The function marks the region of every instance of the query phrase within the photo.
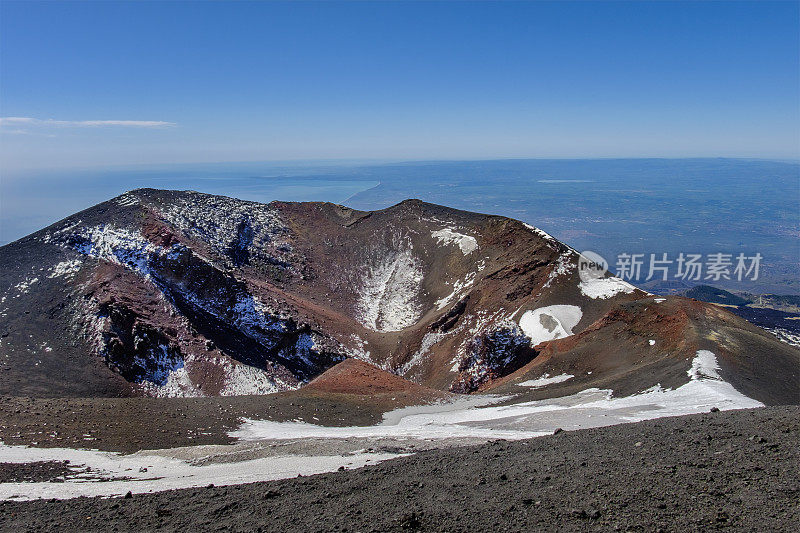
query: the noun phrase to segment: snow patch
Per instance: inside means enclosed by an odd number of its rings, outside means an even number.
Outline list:
[[[218,446],[201,446],[158,451],[143,451],[127,455],[109,452],[60,448],[32,448],[0,444],[0,462],[17,464],[44,461],[70,461],[70,467],[77,469],[90,468],[94,476],[69,476],[66,480],[57,482],[38,482],[0,483],[0,500],[68,499],[78,497],[121,496],[129,491],[136,494],[207,486],[211,484],[222,486],[291,478],[301,475],[309,475],[335,471],[341,467],[356,468],[408,454],[357,452],[345,455],[280,455],[233,462],[227,457],[233,453],[242,453],[241,447],[236,445]],[[258,447],[254,446],[254,453],[258,456]]]
[[[687,373],[693,381],[708,380],[714,380],[723,381],[718,372],[720,369],[715,354],[707,350],[698,350],[690,368]]]
[[[614,296],[620,293],[631,293],[637,288],[617,277],[603,278],[591,279],[579,282],[579,287],[583,295],[593,299],[606,299]]]
[[[370,351],[366,347],[369,342],[364,340],[356,334],[351,334],[349,338],[349,345],[344,348],[349,354],[353,358],[373,364]]]
[[[51,270],[48,278],[64,277],[71,278],[79,271],[83,263],[80,259],[74,259],[73,260],[63,261],[55,265]]]
[[[529,224],[523,222],[523,225],[530,230],[540,237],[548,241],[552,242],[556,242],[556,239],[544,231]]]
[[[544,387],[552,384],[561,383],[573,378],[575,375],[567,374],[563,374],[551,377],[549,374],[545,373],[539,378],[518,383],[519,386],[529,387],[535,389]]]
[[[199,397],[205,395],[192,383],[185,366],[169,371],[162,385],[158,385],[149,382],[145,382],[141,384],[142,391],[149,396],[170,398],[181,397]]]
[[[580,307],[572,305],[553,305],[524,312],[519,321],[520,328],[531,340],[531,345],[534,346],[542,342],[567,337],[573,334],[573,329],[578,323],[583,315]]]
[[[70,234],[65,241],[75,250],[82,254],[127,267],[149,279],[151,273],[149,266],[150,260],[156,256],[162,256],[176,251],[175,246],[169,249],[153,244],[142,236],[139,232],[124,228],[118,228],[110,224],[84,228],[81,232]]]
[[[521,357],[526,357],[530,343],[530,339],[517,324],[509,320],[504,320],[495,324],[492,328],[469,340],[465,351],[467,356],[461,358],[457,369],[460,373],[458,380],[451,385],[451,390],[459,392],[466,392],[475,390],[494,376],[502,375],[508,372],[515,363],[517,369],[528,360],[519,361]]]
[[[273,332],[282,333],[286,332],[286,323],[278,317],[276,317],[270,309],[260,301],[253,296],[247,293],[238,295],[237,300],[231,311],[227,313],[233,317],[234,322],[237,326],[251,335],[265,341],[271,342],[272,339],[268,339],[262,332]]]
[[[790,330],[784,328],[772,327],[774,328],[766,327],[762,328],[771,333],[780,341],[795,347],[800,347],[800,334],[794,332]]]
[[[450,228],[445,228],[440,230],[431,232],[431,236],[437,239],[438,243],[443,243],[450,245],[458,245],[461,251],[464,255],[468,255],[478,248],[477,240],[473,237],[457,232]]]
[[[170,349],[168,345],[161,344],[150,350],[148,356],[144,358],[138,355],[133,358],[134,364],[140,368],[145,369],[145,373],[137,376],[137,381],[142,382],[148,382],[157,387],[161,387],[167,384],[171,374],[184,368],[184,360],[180,353]],[[140,342],[137,336],[134,341],[136,343]]]
[[[250,254],[258,256],[281,268],[292,270],[292,249],[289,239],[289,231],[276,209],[264,204],[241,200],[186,191],[177,201],[161,207],[161,215],[172,225],[189,234],[199,238],[210,245],[219,255],[229,257],[235,262],[243,259]]]
[[[206,296],[201,297],[182,286],[181,294],[184,299],[197,307],[242,331],[268,349],[274,349],[284,333],[288,333],[287,320],[278,315],[266,305],[250,294],[245,292],[237,294],[235,304],[230,306],[226,300]],[[307,361],[308,353],[298,350],[297,356]],[[289,353],[283,353],[284,356],[289,357]]]
[[[225,387],[218,393],[221,396],[256,395],[263,395],[286,390],[293,388],[278,379],[272,378],[264,371],[255,367],[241,364],[234,364],[227,372],[227,376],[225,380]]]
[[[139,198],[133,193],[125,193],[115,199],[116,203],[121,206],[126,207],[137,206],[140,202]]]
[[[17,297],[24,293],[28,293],[30,289],[33,285],[39,281],[39,277],[34,277],[32,278],[28,278],[15,285],[13,288],[19,291]]]

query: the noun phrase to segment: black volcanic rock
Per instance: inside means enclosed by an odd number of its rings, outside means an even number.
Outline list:
[[[537,354],[536,350],[530,346],[530,338],[525,335],[520,328],[512,323],[510,323],[480,334],[470,341],[466,358],[462,359],[459,365],[460,378],[451,385],[451,391],[463,393],[473,392],[492,379],[510,374],[533,360]]]

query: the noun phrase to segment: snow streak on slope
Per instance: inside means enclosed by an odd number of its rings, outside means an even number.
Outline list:
[[[464,278],[463,280],[457,280],[453,282],[453,289],[450,294],[436,301],[434,305],[440,310],[446,307],[457,298],[461,298],[467,290],[471,288],[475,281],[476,277],[476,272],[469,272]]]
[[[561,254],[559,257],[542,288],[547,288],[551,286],[556,279],[567,274],[577,268],[575,261],[574,252],[570,251]]]
[[[551,235],[540,229],[529,224],[523,223],[524,226],[536,234],[540,237],[548,241],[553,242],[558,242]]]
[[[366,327],[378,331],[398,331],[414,325],[420,317],[422,309],[418,299],[423,273],[421,262],[413,255],[411,248],[407,246],[386,255],[379,263],[368,268],[358,295],[359,299],[357,305],[360,320]]]
[[[712,380],[717,380],[721,381],[722,379],[718,372],[719,366],[714,353],[707,350],[698,350],[691,366],[687,373],[693,381],[697,381],[705,379]]]
[[[575,375],[567,374],[563,374],[551,377],[549,374],[545,373],[539,378],[518,383],[519,386],[530,387],[535,389],[544,387],[553,384],[561,383],[573,378]]]
[[[432,347],[443,340],[451,336],[456,335],[465,327],[463,322],[456,327],[445,332],[430,331],[425,334],[422,340],[419,348],[406,363],[399,368],[397,374],[408,379],[411,378],[410,372],[418,365],[426,360],[426,356]],[[454,372],[458,371],[459,362],[455,361],[451,370]]]

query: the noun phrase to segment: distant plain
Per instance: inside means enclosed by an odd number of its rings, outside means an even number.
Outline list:
[[[555,160],[440,161],[395,163],[355,162],[263,163],[229,163],[134,167],[102,170],[42,172],[20,176],[5,176],[0,187],[0,245],[13,241],[72,213],[130,189],[144,187],[195,190],[257,201],[329,201],[364,210],[382,209],[410,197],[467,210],[509,216],[537,226],[580,251],[591,250],[604,256],[613,271],[619,254],[645,254],[641,277],[633,283],[645,284],[650,254],[674,260],[679,253],[763,255],[758,280],[692,280],[688,284],[708,283],[731,290],[800,295],[800,212],[796,209],[800,198],[800,163],[759,160],[721,159],[577,159]],[[672,280],[678,270],[673,263],[668,274]]]

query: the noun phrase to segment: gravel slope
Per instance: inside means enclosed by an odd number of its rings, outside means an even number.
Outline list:
[[[800,492],[800,406],[790,406],[704,414],[573,432],[519,442],[498,441],[479,446],[423,452],[368,468],[282,481],[248,485],[185,490],[121,499],[84,499],[0,504],[0,529],[4,531],[174,531],[183,530],[274,531],[506,531],[539,530],[579,531],[594,530],[694,531],[723,528],[732,530],[789,531],[800,522],[798,499]]]
[[[329,393],[301,389],[273,395],[193,398],[32,398],[0,397],[0,441],[6,444],[51,448],[56,447],[88,448],[129,453],[141,450],[212,444],[229,444],[236,440],[227,434],[241,426],[241,418],[250,418],[283,421],[296,419],[316,422],[327,426],[372,425],[382,421],[382,413],[401,407],[423,403],[419,395],[399,392],[364,395]]]

